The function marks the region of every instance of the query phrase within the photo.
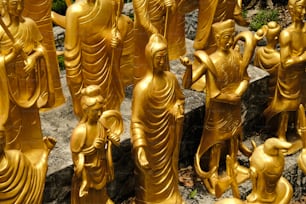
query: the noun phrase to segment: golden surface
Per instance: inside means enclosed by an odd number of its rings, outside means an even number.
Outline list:
[[[184,115],[184,96],[180,88],[176,78],[171,72],[167,71],[169,66],[167,54],[167,44],[165,38],[159,34],[153,34],[150,38],[145,50],[149,66],[143,79],[136,84],[133,94],[131,128],[131,136],[133,147],[133,153],[135,161],[136,191],[136,203],[170,203],[177,204],[184,203],[180,194],[178,187],[178,164],[179,150],[182,132],[182,127]]]
[[[290,0],[288,3],[289,12],[292,18],[292,24],[280,32],[280,53],[281,65],[279,68],[275,94],[270,105],[265,109],[264,114],[267,119],[267,123],[277,121],[276,117],[279,117],[279,122],[277,126],[277,134],[279,138],[290,141],[292,139],[286,135],[290,126],[289,123],[294,123],[297,127],[296,116],[292,115],[296,113],[300,104],[301,104],[302,78],[304,74],[306,66],[306,38],[305,21],[304,23],[306,2],[305,0]],[[299,130],[294,130],[297,135]]]
[[[67,83],[72,97],[74,112],[80,119],[83,115],[80,103],[80,95],[81,89],[90,85],[99,85],[105,98],[105,111],[110,109],[119,110],[122,101],[124,97],[124,93],[123,86],[120,74],[120,58],[122,50],[121,36],[117,26],[114,26],[118,23],[117,16],[119,4],[113,5],[112,1],[106,0],[80,0],[68,7],[66,14],[66,20],[65,51],[64,51],[66,71]]]
[[[72,133],[70,144],[74,166],[74,173],[72,183],[71,204],[99,203],[108,204],[113,203],[106,193],[106,184],[114,178],[111,147],[113,144],[119,147],[120,139],[119,135],[123,132],[123,123],[122,118],[119,112],[115,110],[103,110],[104,103],[106,102],[102,95],[100,87],[96,85],[90,85],[82,90],[81,106],[83,107],[84,116]]]
[[[116,19],[115,20],[122,39],[123,48],[120,59],[120,72],[123,85],[125,87],[129,85],[133,84],[134,75],[134,27],[133,22],[129,17],[125,15],[120,13],[123,7],[123,0],[121,0],[119,9],[117,12],[118,18]],[[56,13],[56,12],[52,11],[51,16],[52,16],[52,20],[58,25],[64,28],[66,27],[66,17]],[[66,1],[67,6],[70,6],[72,3],[68,1]]]
[[[135,17],[134,22],[135,46],[135,67],[134,71],[135,83],[136,83],[142,79],[146,73],[145,69],[149,66],[145,55],[145,47],[148,42],[150,35],[158,33],[162,35],[167,39],[168,43],[168,56],[170,60],[175,59],[185,54],[186,50],[185,45],[185,34],[184,25],[185,21],[184,17],[185,13],[178,12],[181,8],[177,8],[177,4],[176,0],[133,0],[134,13]]]
[[[256,43],[256,41],[251,32],[247,31],[241,33],[234,38],[235,33],[233,20],[226,20],[226,21],[213,24],[213,28],[218,48],[215,52],[209,55],[204,51],[195,51],[195,60],[192,64],[188,58],[181,58],[181,62],[187,67],[186,73],[183,79],[183,85],[188,88],[201,77],[205,74],[207,86],[206,106],[204,128],[200,143],[196,153],[194,163],[196,172],[203,181],[206,187],[210,193],[215,194],[215,190],[216,184],[221,182],[222,178],[218,173],[219,163],[222,156],[221,152],[225,151],[232,159],[232,165],[234,168],[234,172],[227,172],[233,175],[226,175],[230,177],[236,176],[234,180],[240,183],[248,177],[248,172],[237,163],[237,158],[238,148],[249,156],[249,150],[245,148],[242,143],[241,108],[241,97],[248,87],[249,78],[247,74],[246,69],[252,56]],[[243,58],[235,46],[239,39],[245,39]],[[210,156],[209,161],[206,161],[206,167],[202,166],[201,158],[205,155]],[[202,169],[207,168],[208,172]]]
[[[252,191],[247,197],[246,201],[242,201],[238,199],[233,199],[229,198],[218,201],[216,204],[239,204],[244,203],[249,204],[253,203],[268,204],[289,204],[293,195],[293,190],[291,185],[282,175],[284,169],[285,161],[284,156],[282,152],[288,151],[292,144],[281,140],[277,138],[270,138],[263,144],[255,148],[254,152],[250,158],[250,175],[252,183]]]
[[[34,21],[21,15],[24,7],[23,0],[9,0],[7,1],[1,1],[1,11],[2,17],[0,20],[1,25],[0,34],[0,50],[1,54],[0,61],[0,89],[1,95],[0,106],[0,133],[1,140],[0,155],[0,178],[1,182],[0,189],[0,203],[41,203],[48,164],[48,155],[56,142],[54,138],[43,138],[40,125],[39,108],[52,106],[54,103],[54,92],[52,78],[46,50],[42,44],[42,37],[37,26]]]
[[[25,7],[23,12],[23,16],[31,18],[35,21],[39,29],[39,30],[43,37],[42,43],[46,50],[48,57],[48,61],[50,69],[53,82],[55,98],[55,102],[53,107],[56,107],[65,103],[65,99],[62,91],[59,73],[59,68],[54,40],[52,20],[51,17],[51,12],[52,0],[25,0],[24,5]]]
[[[269,95],[269,101],[271,101],[274,96],[276,83],[277,79],[278,70],[280,65],[280,54],[276,47],[279,41],[279,36],[281,29],[280,25],[275,22],[270,22],[266,25],[265,25],[260,29],[256,32],[256,37],[259,39],[263,39],[265,36],[267,40],[267,45],[262,47],[260,47],[255,51],[254,65],[262,69],[267,71],[270,74],[269,79],[268,85]]]

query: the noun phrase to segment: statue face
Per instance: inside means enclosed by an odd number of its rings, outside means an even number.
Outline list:
[[[156,52],[153,59],[153,63],[154,69],[160,71],[164,71],[166,67],[167,59],[167,50],[161,50]]]
[[[13,16],[20,16],[23,10],[24,6],[24,1],[22,0],[8,0],[8,13]]]
[[[97,122],[101,116],[102,114],[102,105],[99,103],[95,104],[95,105],[88,108],[87,112],[88,116],[88,120],[92,122]]]
[[[226,51],[227,51],[232,47],[234,38],[234,33],[232,32],[225,32],[221,34],[217,39],[218,46],[221,50]]]
[[[293,10],[295,10],[294,14],[296,19],[299,20],[304,20],[305,12],[305,0],[301,0],[303,1],[297,1],[294,8],[296,8]]]

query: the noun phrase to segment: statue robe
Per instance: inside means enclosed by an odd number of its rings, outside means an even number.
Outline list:
[[[164,72],[163,79],[166,85],[160,89],[156,89],[151,81],[145,89],[141,88],[147,83],[146,78],[139,82],[136,86],[134,92],[133,103],[132,107],[133,109],[131,125],[133,149],[143,146],[151,169],[147,171],[136,168],[135,173],[137,186],[136,191],[136,203],[182,203],[182,199],[179,192],[178,185],[178,156],[181,136],[178,132],[179,125],[181,125],[182,121],[176,124],[177,121],[171,111],[174,105],[179,101],[183,101],[184,97],[174,75],[169,72]]]
[[[73,101],[73,105],[75,114],[80,117],[83,115],[80,103],[81,94],[80,96],[81,89],[90,85],[97,85],[101,87],[106,102],[105,106],[105,110],[116,109],[114,110],[119,110],[124,97],[124,94],[122,82],[120,74],[120,64],[121,48],[117,49],[113,49],[110,44],[112,27],[114,15],[112,2],[107,0],[98,0],[92,5],[88,5],[85,0],[76,2],[69,7],[66,16],[65,58],[66,73],[67,81]]]
[[[20,23],[18,27],[13,34],[15,41],[20,41],[24,44],[23,49],[24,54],[20,54],[13,60],[9,63],[5,64],[3,56],[0,61],[1,73],[1,78],[5,78],[2,83],[4,85],[0,88],[2,91],[4,96],[1,103],[7,104],[3,108],[2,112],[5,112],[6,116],[2,116],[4,120],[0,122],[6,127],[7,142],[7,149],[19,149],[24,153],[33,149],[39,149],[43,148],[43,145],[39,113],[39,108],[54,104],[54,90],[51,76],[47,61],[46,52],[40,43],[42,37],[34,21],[29,18],[24,18]],[[38,57],[34,68],[28,75],[24,71],[24,58],[34,53],[35,52],[41,52],[42,56]],[[12,42],[2,29],[0,33],[1,41],[1,54],[4,56],[11,52]],[[46,82],[43,85],[42,81]]]

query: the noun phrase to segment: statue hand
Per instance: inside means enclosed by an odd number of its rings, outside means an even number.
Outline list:
[[[25,65],[24,70],[28,75],[35,67],[35,65],[36,59],[30,55],[30,57],[29,55],[25,61]]]
[[[181,64],[183,64],[186,68],[187,66],[187,68],[192,66],[192,64],[189,59],[188,57],[184,57],[180,56],[180,60]]]
[[[96,138],[93,144],[94,148],[98,149],[102,149],[103,148],[104,140],[101,138]]]
[[[171,12],[174,12],[172,13],[176,12],[177,8],[176,2],[172,0],[164,0],[165,5],[166,7],[171,9]]]
[[[114,133],[110,133],[108,137],[109,140],[111,140],[111,142],[117,146],[120,144],[120,139],[119,135],[118,135]]]
[[[119,30],[117,28],[113,28],[111,32],[112,36],[111,42],[111,46],[112,48],[116,48],[119,44],[121,41],[121,36]]]
[[[137,150],[137,161],[139,162],[137,162],[140,168],[143,169],[148,169],[149,167],[149,163],[147,159],[145,151],[143,147],[139,147]]]

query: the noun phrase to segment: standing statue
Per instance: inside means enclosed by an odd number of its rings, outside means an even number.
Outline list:
[[[253,188],[251,193],[247,197],[246,201],[244,202],[238,199],[229,198],[216,202],[216,204],[243,204],[241,203],[249,204],[253,203],[268,204],[289,204],[292,198],[293,194],[293,190],[291,185],[282,175],[284,168],[285,161],[284,156],[282,152],[287,151],[291,146],[291,144],[276,138],[270,138],[263,144],[255,148],[254,152],[250,158],[250,175],[252,183]]]
[[[119,136],[123,130],[123,123],[122,118],[119,112],[115,110],[108,110],[104,111],[105,100],[102,96],[102,92],[99,86],[95,85],[91,85],[81,90],[81,105],[84,112],[83,117],[73,132],[71,137],[70,144],[74,166],[74,173],[72,183],[71,203],[74,204],[97,203],[109,204],[113,203],[107,194],[106,188],[106,184],[110,181],[114,179],[114,173],[112,159],[112,144],[119,146],[120,140]]]
[[[2,18],[0,18],[0,79],[0,90],[1,94],[0,103],[0,181],[0,203],[41,203],[42,199],[45,181],[48,165],[48,155],[56,143],[54,138],[43,138],[39,113],[39,108],[53,104],[54,100],[54,93],[52,79],[48,65],[48,60],[46,51],[40,42],[42,37],[34,21],[21,15],[23,10],[23,0],[8,0],[6,1],[0,1]],[[42,85],[42,81],[48,83]]]
[[[0,126],[0,178],[1,182],[0,189],[0,203],[42,203],[45,181],[48,165],[48,156],[50,152],[56,143],[55,139],[50,137],[41,139],[43,146],[41,149],[35,149],[30,152],[24,153],[19,150],[13,149],[6,149],[6,134],[4,128]]]
[[[180,194],[178,187],[178,160],[184,114],[184,96],[179,86],[177,79],[171,72],[167,71],[169,64],[167,56],[167,44],[165,38],[159,34],[153,34],[150,38],[145,50],[147,59],[150,66],[146,70],[146,74],[144,78],[136,84],[133,94],[131,128],[131,136],[133,147],[133,152],[136,165],[135,169],[136,185],[136,203],[168,203],[179,204],[184,203]]]
[[[72,97],[74,112],[81,119],[83,114],[80,104],[81,92],[82,88],[92,85],[98,85],[103,91],[103,96],[106,102],[105,107],[105,111],[110,109],[119,110],[124,97],[124,92],[120,72],[120,58],[122,49],[121,38],[117,27],[119,6],[108,0],[80,0],[68,7],[66,14],[66,21],[65,52],[64,50],[67,83]]]
[[[177,7],[177,0],[133,0],[133,4],[135,16],[134,24],[135,46],[135,63],[134,78],[136,83],[142,79],[146,73],[145,69],[149,66],[147,63],[145,54],[145,48],[151,35],[158,33],[162,35],[167,39],[168,45],[168,56],[170,60],[176,59],[185,54],[186,50],[185,45],[185,34],[184,25],[185,21],[184,17],[185,13],[177,12],[181,9]]]
[[[1,25],[0,32],[0,46],[1,56],[0,63],[1,69],[0,73],[1,83],[0,87],[1,91],[1,110],[0,125],[4,126],[6,130],[6,137],[7,149],[18,149],[24,152],[30,152],[34,149],[40,149],[44,147],[42,140],[41,123],[40,124],[39,108],[54,104],[54,92],[51,73],[48,64],[47,52],[41,43],[42,37],[35,23],[32,19],[23,17],[21,14],[23,10],[23,0],[8,0],[2,2],[4,9],[0,12],[5,13],[0,20]]]
[[[297,162],[300,169],[305,173],[306,173],[306,122],[305,109],[303,105],[301,104],[300,104],[298,112],[299,129],[299,133],[300,133],[303,146],[303,147],[298,157]]]
[[[182,62],[187,68],[183,81],[184,88],[188,88],[197,80],[204,75],[206,76],[207,88],[206,105],[204,128],[199,146],[196,153],[194,163],[196,172],[203,181],[206,187],[210,193],[215,194],[215,185],[222,181],[222,177],[218,173],[222,156],[221,152],[227,152],[233,160],[234,166],[234,173],[239,183],[247,178],[248,174],[243,167],[238,164],[237,159],[238,147],[245,154],[250,155],[250,151],[242,144],[241,97],[248,88],[249,81],[249,77],[246,70],[253,54],[256,43],[256,41],[250,31],[241,32],[234,39],[235,29],[235,24],[231,19],[213,24],[213,29],[218,49],[209,56],[205,51],[195,51],[195,60],[192,65],[188,58],[181,58]],[[244,52],[242,57],[238,50],[234,49],[237,41],[242,38],[245,40]],[[204,155],[210,155],[210,159],[206,167],[202,166],[201,160]],[[209,170],[208,172],[204,171],[203,167]]]
[[[295,122],[295,127],[297,126],[295,114],[301,102],[302,77],[304,75],[306,64],[306,32],[304,18],[305,20],[305,14],[306,0],[289,0],[288,5],[289,12],[292,18],[292,24],[281,32],[280,37],[280,53],[281,65],[279,68],[275,94],[271,103],[263,113],[267,120],[267,123],[272,122],[275,117],[279,117],[279,120],[277,134],[280,139],[287,140],[287,131],[291,124]],[[294,149],[290,152],[296,151],[299,147]]]
[[[256,50],[255,54],[254,65],[266,71],[270,74],[268,85],[269,94],[268,99],[269,97],[269,102],[271,102],[274,96],[277,78],[277,75],[280,64],[280,54],[276,47],[278,43],[279,39],[279,35],[281,30],[281,26],[277,23],[273,21],[271,22],[270,22],[266,25],[262,26],[262,28],[257,31],[255,35],[258,39],[258,40],[263,39],[265,36],[267,41],[267,46],[260,47]]]
[[[59,72],[59,68],[54,40],[53,29],[51,14],[52,0],[25,0],[24,5],[25,7],[23,12],[23,16],[31,18],[35,21],[42,35],[42,43],[46,50],[48,57],[48,61],[54,86],[55,102],[53,106],[54,107],[61,105],[65,102],[65,99],[62,91]],[[41,82],[44,83],[46,82]]]
[[[125,1],[121,0],[117,3],[121,4],[119,6],[118,16],[119,14],[118,20],[118,24],[117,22],[118,29],[122,38],[123,49],[122,52],[120,59],[120,71],[122,82],[124,87],[127,87],[129,85],[133,84],[134,76],[133,77],[134,71],[134,45],[135,47],[134,40],[134,27],[133,22],[131,18],[125,15],[119,13],[123,10],[124,2]],[[66,17],[56,13],[56,12],[52,11],[51,13],[52,19],[55,23],[63,28],[65,28]],[[67,6],[71,6],[72,2],[68,0],[66,0],[66,1]],[[80,0],[75,0],[78,1]]]

